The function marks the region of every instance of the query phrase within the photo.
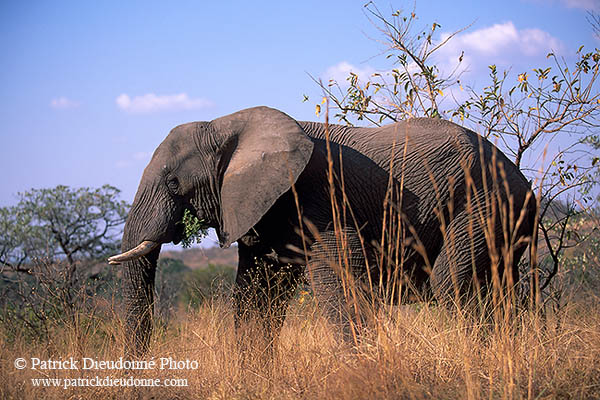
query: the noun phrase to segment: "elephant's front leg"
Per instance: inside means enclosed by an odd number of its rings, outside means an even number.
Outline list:
[[[234,291],[234,297],[236,309],[236,329],[239,339],[244,347],[250,344],[254,348],[262,352],[270,353],[285,319],[285,315],[289,301],[293,295],[301,274],[298,268],[279,263],[276,258],[268,254],[259,246],[249,246],[240,241],[238,245],[239,262]]]

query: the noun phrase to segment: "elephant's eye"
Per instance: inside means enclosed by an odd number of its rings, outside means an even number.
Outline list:
[[[168,187],[171,192],[175,194],[178,194],[179,190],[179,182],[177,178],[175,177],[171,177],[173,178],[168,179],[167,184]]]

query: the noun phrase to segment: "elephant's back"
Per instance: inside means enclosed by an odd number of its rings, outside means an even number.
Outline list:
[[[445,148],[453,142],[458,142],[461,146],[473,144],[476,134],[451,122],[439,119],[427,118],[416,118],[380,127],[374,128],[353,127],[333,124],[328,124],[328,132],[326,132],[325,124],[316,122],[298,122],[307,135],[314,139],[323,140],[328,136],[331,141],[354,149],[372,158],[380,153],[390,153],[398,148],[402,148],[407,145],[408,149],[419,152],[430,152],[441,148]]]
[[[357,136],[356,145],[361,152],[372,152],[371,156],[386,163],[391,161],[405,159],[408,167],[413,164],[421,166],[434,168],[436,164],[446,165],[475,154],[474,137],[471,137],[471,132],[457,125],[441,119],[425,118],[415,118],[378,128],[374,128],[355,132]]]
[[[363,154],[371,159],[386,170],[393,169],[392,173],[397,177],[400,177],[399,165],[403,166],[403,174],[424,176],[425,169],[429,168],[435,170],[439,168],[447,169],[451,166],[459,165],[461,160],[466,160],[470,163],[474,162],[478,152],[477,135],[453,123],[439,119],[425,118],[416,118],[376,128],[361,128],[330,124],[328,128],[328,134],[331,141],[351,148]],[[299,122],[302,128],[312,139],[326,140],[325,124],[312,122]]]
[[[514,175],[511,181],[520,185],[529,186],[518,168],[508,158],[487,140],[474,132],[449,121],[437,118],[414,118],[381,127],[373,128],[352,127],[332,124],[328,125],[328,134],[331,141],[351,148],[365,155],[385,169],[403,164],[403,175],[440,175],[459,174],[466,169],[480,169],[482,155],[489,166],[493,158],[501,162],[507,175]],[[326,139],[325,124],[313,122],[300,122],[301,126],[310,137],[321,140]],[[400,177],[399,168],[394,175]]]

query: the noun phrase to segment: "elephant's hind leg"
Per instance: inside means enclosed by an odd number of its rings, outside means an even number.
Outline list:
[[[430,280],[433,291],[437,300],[443,303],[451,302],[463,305],[476,299],[481,300],[487,298],[491,290],[504,289],[514,284],[518,278],[518,269],[512,264],[508,269],[504,268],[504,261],[506,256],[503,244],[505,235],[500,222],[496,221],[492,227],[484,226],[476,214],[463,212],[459,215],[446,227],[444,237],[444,244],[434,263]],[[517,259],[521,252],[514,248],[512,257]]]

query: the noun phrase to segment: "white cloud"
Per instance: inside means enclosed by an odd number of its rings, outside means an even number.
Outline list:
[[[377,71],[368,65],[361,68],[354,66],[346,61],[341,62],[328,68],[325,72],[323,76],[325,80],[324,84],[326,85],[331,80],[335,81],[342,86],[346,81],[350,74],[352,72],[358,75],[361,79],[366,80],[371,77],[371,75]]]
[[[570,8],[578,8],[591,11],[600,11],[600,0],[560,0],[563,4]]]
[[[536,28],[524,29],[517,29],[513,23],[510,21],[466,33],[456,35],[450,41],[440,48],[437,54],[439,67],[443,72],[449,73],[457,66],[459,57],[463,54],[463,59],[460,70],[471,69],[477,69],[492,64],[502,64],[511,65],[525,57],[543,57],[551,51],[562,53],[565,48],[561,41],[544,31]],[[440,42],[448,38],[450,34],[442,33]]]
[[[122,94],[115,99],[116,103],[118,107],[125,111],[135,113],[147,113],[170,110],[187,110],[207,108],[213,106],[212,102],[206,99],[200,98],[190,98],[187,93],[182,93],[170,95],[158,95],[150,93],[142,96],[136,96],[132,98],[126,94]]]
[[[50,102],[50,106],[53,108],[58,109],[70,109],[75,108],[79,106],[79,103],[75,101],[69,99],[63,96],[52,99]]]

